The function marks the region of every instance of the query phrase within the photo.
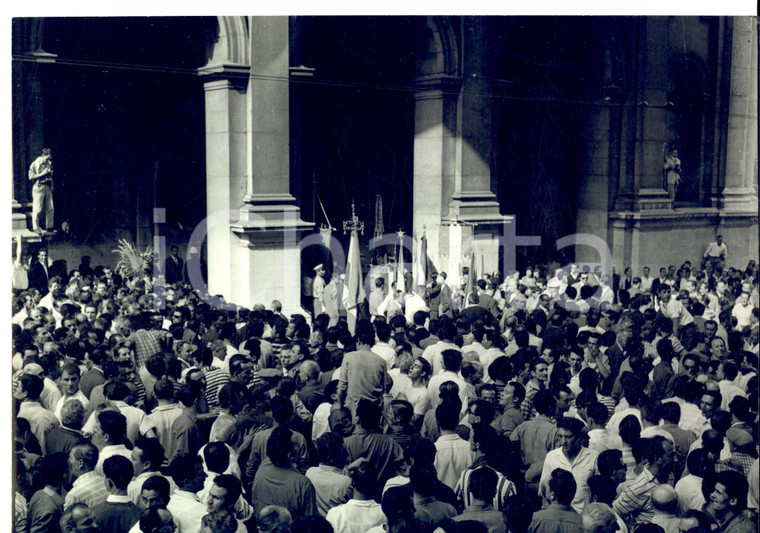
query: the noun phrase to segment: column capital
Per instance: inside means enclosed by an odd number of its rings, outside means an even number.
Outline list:
[[[458,94],[462,85],[463,77],[443,74],[438,75],[431,75],[418,77],[415,81],[415,99],[419,100],[431,98],[439,98],[445,93],[454,94]]]
[[[198,75],[205,78],[204,83],[206,90],[220,88],[221,86],[214,87],[213,82],[226,81],[235,86],[245,87],[247,85],[251,70],[250,66],[246,65],[230,63],[211,63],[197,69]]]

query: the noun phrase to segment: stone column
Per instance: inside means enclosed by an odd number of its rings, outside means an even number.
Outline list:
[[[248,151],[247,187],[239,220],[230,227],[238,239],[238,245],[232,253],[231,295],[234,302],[246,306],[261,302],[268,306],[273,299],[281,300],[284,313],[302,312],[300,306],[300,237],[314,225],[300,220],[300,211],[290,190],[289,63],[289,17],[249,17],[251,70],[246,97],[247,136],[245,140]]]
[[[668,17],[643,17],[638,22],[640,26],[639,74],[638,79],[637,103],[638,107],[634,182],[636,195],[634,202],[635,210],[642,211],[657,209],[668,209],[672,207],[667,192],[663,186],[663,165],[664,159],[663,146],[667,141],[665,104],[667,93],[667,54],[663,53],[661,46],[661,37],[668,34]]]
[[[458,97],[457,108],[454,189],[449,206],[448,221],[473,225],[474,238],[493,237],[489,240],[480,240],[477,247],[480,255],[484,258],[483,269],[487,272],[499,270],[498,238],[501,234],[504,218],[499,211],[499,205],[493,190],[491,170],[493,147],[492,114],[495,107],[493,100],[493,69],[491,64],[492,54],[489,49],[490,41],[490,21],[479,17],[465,17],[463,21],[463,84]],[[464,250],[466,243],[456,243],[453,249]]]
[[[245,91],[249,67],[242,65],[224,65],[205,70],[200,73],[208,75],[208,81],[204,84],[206,120],[206,171],[208,286],[211,294],[221,294],[231,298],[233,285],[232,272],[233,257],[237,246],[237,240],[230,230],[230,223],[238,217],[237,210],[242,203],[246,191],[247,171],[246,128],[246,98]]]
[[[584,132],[590,139],[585,149],[586,158],[585,174],[579,179],[578,206],[576,228],[577,234],[591,234],[607,239],[607,222],[610,205],[609,195],[614,187],[611,182],[619,178],[615,173],[617,169],[613,168],[612,111],[610,107],[602,105],[590,111],[588,118],[588,131]],[[599,262],[598,254],[587,246],[575,245],[575,261],[590,263]]]
[[[757,187],[758,135],[757,109],[758,86],[758,60],[757,21],[755,17],[733,17],[731,73],[726,150],[725,185],[722,194],[722,206],[726,212],[757,213],[758,207]]]
[[[250,75],[249,34],[245,17],[218,17],[219,33],[207,65],[199,69],[199,74],[204,77],[205,96],[207,211],[205,230],[207,241],[208,286],[210,294],[221,294],[231,299],[234,284],[232,267],[237,247],[237,240],[231,231],[231,223],[237,220],[239,208],[246,193],[248,164],[246,108],[246,92]]]
[[[427,238],[429,256],[438,270],[445,270],[449,267],[442,257],[448,256],[448,243],[441,240],[441,219],[449,214],[448,200],[454,192],[457,98],[461,84],[461,78],[444,76],[435,76],[418,79],[415,97],[415,125],[413,179],[413,198],[414,234],[420,239],[424,231]]]
[[[44,117],[44,79],[46,65],[54,63],[57,56],[42,49],[42,33],[44,18],[19,18],[13,20],[13,54],[19,57],[14,58],[12,66],[14,109],[19,112],[13,115],[13,170],[12,229],[13,235],[21,234],[24,243],[39,242],[41,237],[28,229],[27,214],[31,209],[31,186],[28,179],[28,167],[45,146]]]

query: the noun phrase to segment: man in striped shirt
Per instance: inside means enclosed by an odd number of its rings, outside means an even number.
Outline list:
[[[675,463],[675,448],[669,441],[660,436],[655,436],[650,441],[646,455],[648,464],[645,468],[620,494],[613,502],[612,507],[616,514],[622,517],[631,528],[651,522],[654,512],[651,497],[652,490],[658,485],[667,480]]]
[[[218,398],[218,390],[230,381],[230,376],[228,372],[212,365],[214,357],[212,350],[208,348],[201,348],[195,352],[196,366],[200,368],[205,378],[205,386],[204,391],[206,402],[210,411],[219,407]]]
[[[475,470],[482,468],[487,468],[493,470],[497,476],[496,489],[492,504],[495,510],[500,511],[504,509],[507,498],[517,494],[516,488],[513,482],[508,479],[489,464],[489,457],[492,459],[504,450],[496,449],[498,445],[497,431],[487,423],[479,422],[473,425],[470,434],[470,448],[475,454],[475,458],[471,466],[463,471],[455,488],[457,499],[460,503],[462,508],[469,508],[473,503],[473,495],[470,489],[471,478]]]
[[[104,477],[94,472],[99,456],[98,450],[93,444],[85,443],[75,446],[69,453],[68,462],[70,475],[74,480],[72,488],[67,494],[64,501],[64,511],[77,503],[82,503],[91,508],[104,503],[109,493],[106,488]]]

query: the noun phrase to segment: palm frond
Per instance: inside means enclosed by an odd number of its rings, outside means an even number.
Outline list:
[[[125,277],[130,278],[145,275],[148,270],[153,254],[152,247],[148,246],[142,253],[137,249],[133,243],[129,242],[124,239],[120,239],[118,247],[111,251],[117,255],[117,260],[115,270]]]

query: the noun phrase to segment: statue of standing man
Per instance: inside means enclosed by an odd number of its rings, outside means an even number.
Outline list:
[[[664,165],[664,171],[666,179],[666,184],[671,203],[674,203],[676,194],[677,188],[681,181],[681,162],[678,156],[678,149],[673,149],[665,156]]]

